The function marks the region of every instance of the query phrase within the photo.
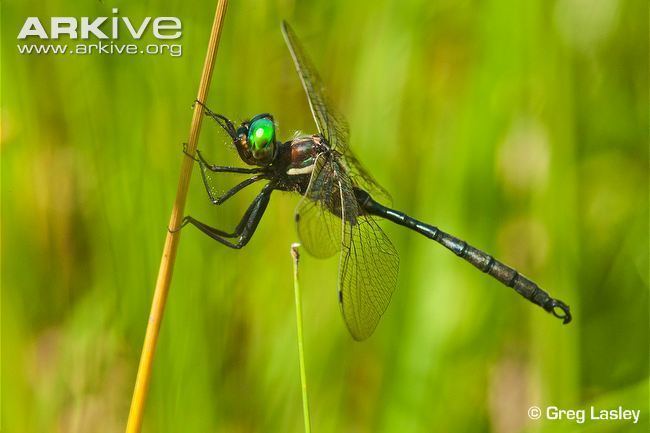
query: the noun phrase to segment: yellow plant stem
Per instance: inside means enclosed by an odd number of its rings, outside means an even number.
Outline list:
[[[172,231],[180,226],[184,212],[185,203],[194,161],[190,157],[183,156],[176,197],[174,203],[169,224],[170,229],[167,234],[149,316],[126,428],[126,433],[137,433],[141,431],[144,409],[150,381],[154,356],[173,270],[180,235],[180,231]],[[218,0],[197,96],[197,100],[204,104],[207,97],[228,0]],[[196,150],[203,115],[203,106],[195,103],[186,151],[193,156]]]
[[[305,432],[311,433],[308,393],[306,378],[306,372],[304,352],[302,316],[302,304],[301,293],[298,278],[299,256],[298,249],[300,245],[298,242],[291,245],[291,255],[293,259],[293,275],[294,291],[296,311],[296,318],[298,345],[299,361],[301,383]]]

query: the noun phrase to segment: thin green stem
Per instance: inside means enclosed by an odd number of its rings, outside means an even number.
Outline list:
[[[293,261],[293,274],[294,290],[296,310],[296,319],[298,343],[299,360],[301,384],[305,430],[306,433],[311,433],[309,405],[308,398],[304,352],[302,317],[302,303],[298,277],[299,254],[298,250],[300,243],[293,243],[291,246],[291,254]]]

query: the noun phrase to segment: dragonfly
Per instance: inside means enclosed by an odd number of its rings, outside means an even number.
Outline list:
[[[318,132],[310,135],[299,135],[284,143],[276,139],[276,124],[271,113],[261,113],[237,126],[225,116],[214,112],[201,103],[204,112],[225,130],[246,167],[229,167],[210,163],[198,149],[192,157],[200,165],[203,182],[211,202],[215,205],[220,205],[246,187],[258,182],[265,183],[233,231],[227,231],[215,228],[188,215],[184,217],[181,228],[189,223],[218,242],[230,248],[239,249],[248,244],[264,214],[273,191],[290,191],[302,195],[295,212],[295,222],[299,239],[308,253],[318,258],[327,258],[339,253],[338,298],[345,323],[352,337],[358,341],[366,339],[373,333],[390,302],[398,282],[399,254],[378,222],[386,220],[407,228],[440,244],[488,275],[517,292],[567,324],[571,321],[570,307],[562,301],[554,298],[525,276],[486,253],[439,229],[380,203],[390,201],[390,196],[361,164],[350,148],[348,123],[329,101],[322,81],[293,30],[287,22],[282,22],[282,33],[306,95]],[[219,173],[235,173],[251,176],[223,193],[218,188]]]

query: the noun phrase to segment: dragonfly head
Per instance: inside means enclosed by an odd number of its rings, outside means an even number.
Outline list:
[[[276,140],[275,125],[273,118],[270,114],[265,113],[257,115],[250,120],[242,123],[235,133],[234,141],[240,156],[245,162],[251,165],[267,165],[273,161],[276,155],[278,147]]]

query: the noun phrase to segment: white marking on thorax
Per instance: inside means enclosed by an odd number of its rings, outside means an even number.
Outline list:
[[[308,174],[312,172],[314,168],[314,164],[301,168],[292,168],[286,171],[287,175],[295,175]]]

